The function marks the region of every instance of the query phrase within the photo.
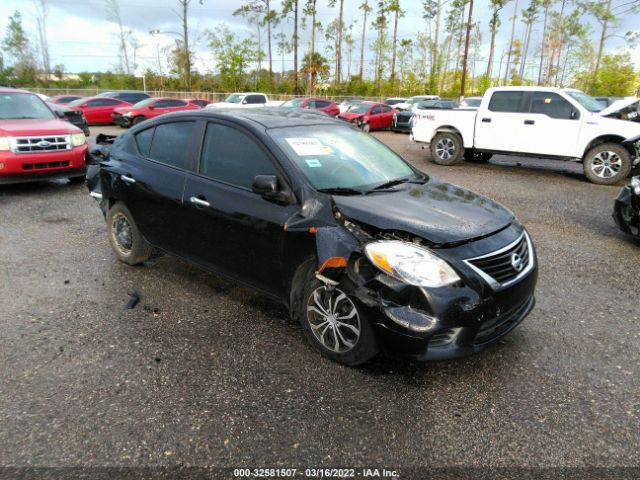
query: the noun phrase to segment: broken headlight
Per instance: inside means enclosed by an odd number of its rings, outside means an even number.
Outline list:
[[[633,177],[631,181],[631,187],[633,191],[636,195],[640,195],[640,176],[635,176],[637,177]]]
[[[442,287],[458,282],[460,278],[454,270],[443,260],[424,248],[419,247],[413,244],[399,241],[381,241],[367,244],[365,248],[365,253],[372,264],[385,273],[395,278],[412,285],[424,287]]]

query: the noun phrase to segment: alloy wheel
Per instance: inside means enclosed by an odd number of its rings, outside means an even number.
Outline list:
[[[360,318],[355,305],[344,292],[336,288],[329,289],[325,285],[315,289],[310,295],[307,302],[307,321],[316,340],[326,349],[336,353],[345,353],[354,348],[360,338],[361,328]]]
[[[116,248],[124,255],[128,255],[131,251],[133,246],[133,234],[131,226],[126,216],[121,213],[117,213],[113,218],[111,224],[111,233],[115,241],[114,243]]]
[[[618,174],[622,167],[622,160],[618,154],[612,151],[603,151],[595,155],[591,163],[591,170],[597,177],[604,178],[609,178]]]
[[[441,138],[436,144],[436,153],[439,158],[443,160],[448,160],[454,156],[456,151],[456,147],[453,141],[449,138]]]

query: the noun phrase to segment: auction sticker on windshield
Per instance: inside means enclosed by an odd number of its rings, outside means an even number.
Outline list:
[[[324,145],[318,138],[286,138],[287,143],[290,145],[298,156],[308,156],[329,155],[333,153],[333,151],[330,146]]]

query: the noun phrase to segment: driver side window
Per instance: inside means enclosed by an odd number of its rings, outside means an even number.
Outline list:
[[[235,128],[221,124],[209,123],[205,135],[200,162],[199,173],[208,177],[243,188],[251,189],[255,175],[277,175],[277,170],[265,152],[253,139],[243,132]]]

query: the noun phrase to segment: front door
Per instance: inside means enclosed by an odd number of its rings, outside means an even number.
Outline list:
[[[208,123],[205,131],[198,171],[188,174],[185,187],[185,211],[189,227],[190,249],[195,260],[238,280],[252,285],[270,293],[277,294],[281,291],[283,246],[286,233],[283,227],[286,221],[295,211],[296,205],[281,205],[266,200],[261,196],[252,192],[251,188],[255,175],[277,175],[283,185],[283,176],[264,146],[249,133],[232,124],[226,123]]]
[[[479,110],[477,114],[474,143],[476,148],[483,150],[513,152],[526,152],[525,144],[532,131],[529,125],[525,123],[529,110],[526,104],[527,98],[524,91],[512,90],[498,91],[493,93],[486,110]]]

